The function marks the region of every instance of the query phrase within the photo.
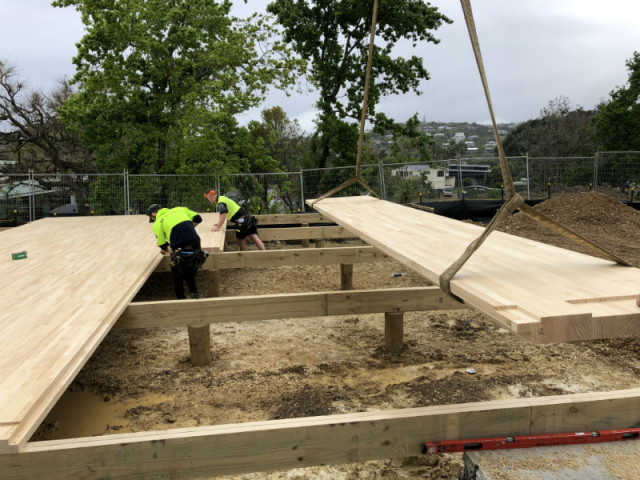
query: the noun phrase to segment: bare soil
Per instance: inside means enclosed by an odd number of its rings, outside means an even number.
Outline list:
[[[397,356],[384,351],[384,314],[356,315],[212,325],[212,361],[209,367],[191,367],[186,328],[111,332],[33,437],[39,440],[344,413],[633,388],[640,386],[640,340],[634,337],[563,344],[533,346],[473,309],[405,313],[405,346]],[[553,219],[636,265],[640,265],[640,212],[610,197],[592,191],[555,197],[535,207]],[[462,456],[454,454],[221,477],[229,480],[324,479],[458,479]],[[340,285],[339,265],[226,270],[221,273],[223,296],[338,290]],[[392,260],[386,262],[354,265],[354,288],[363,289],[429,285],[428,281]],[[571,249],[581,248],[518,212],[502,224],[500,230]],[[134,300],[162,300],[174,298],[169,274],[153,274]],[[207,296],[206,274],[198,273],[199,289]],[[266,248],[292,248],[300,245],[268,244]]]

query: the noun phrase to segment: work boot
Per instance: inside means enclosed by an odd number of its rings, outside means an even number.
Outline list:
[[[198,299],[200,298],[200,294],[198,292],[195,292],[191,293],[191,298],[194,299]]]

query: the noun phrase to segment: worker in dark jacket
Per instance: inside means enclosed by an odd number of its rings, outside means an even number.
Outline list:
[[[171,269],[176,297],[181,300],[186,298],[183,281],[187,283],[191,298],[198,299],[199,294],[195,280],[197,270],[204,262],[206,255],[201,249],[201,240],[194,227],[202,222],[202,217],[197,213],[185,207],[163,208],[157,204],[149,206],[147,211],[150,221],[154,223],[153,230],[157,239],[157,243],[163,254],[171,254]]]
[[[218,194],[215,190],[211,189],[203,195],[211,203],[216,204],[219,214],[219,222],[213,227],[212,231],[219,231],[228,217],[235,225],[236,239],[241,251],[247,251],[246,237],[247,237],[257,246],[258,250],[265,250],[264,244],[259,237],[257,231],[257,219],[249,214],[240,206],[235,202],[227,197]]]

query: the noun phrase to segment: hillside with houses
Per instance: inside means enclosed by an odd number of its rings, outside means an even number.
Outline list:
[[[439,145],[446,146],[452,142],[459,143],[464,143],[467,147],[468,156],[494,156],[494,151],[496,144],[493,128],[491,125],[485,125],[464,122],[458,123],[422,122],[419,129],[433,138]],[[502,139],[514,129],[515,129],[518,123],[510,123],[508,124],[498,124],[498,133]]]
[[[422,121],[418,127],[419,131],[431,137],[434,142],[432,150],[434,159],[496,157],[496,142],[492,125],[463,122],[430,122]],[[389,134],[383,135],[371,134],[371,141],[378,148],[383,150],[389,147],[393,142],[393,135]],[[518,123],[498,124],[499,135],[502,140],[517,127]]]

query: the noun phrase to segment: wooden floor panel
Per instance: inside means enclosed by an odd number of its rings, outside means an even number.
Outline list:
[[[467,303],[534,343],[561,342],[634,335],[640,334],[640,308],[635,305],[635,299],[640,291],[640,269],[623,266],[604,260],[499,232],[493,232],[451,281],[451,292]],[[366,196],[330,198],[308,202],[316,210],[437,284],[442,273],[461,256],[469,244],[481,235],[483,227],[455,220]]]
[[[25,442],[97,347],[162,258],[147,216],[130,216],[49,218],[0,232],[0,242],[4,252],[0,258],[0,451],[12,451],[16,445]],[[203,214],[204,222],[198,229],[204,247],[210,250],[222,250],[225,231],[210,232],[218,217],[216,213]],[[11,253],[27,251],[27,259],[12,260]]]

